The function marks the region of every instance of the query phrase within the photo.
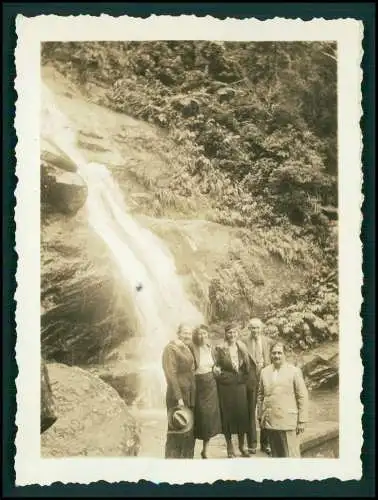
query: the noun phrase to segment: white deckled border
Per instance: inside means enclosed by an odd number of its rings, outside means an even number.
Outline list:
[[[33,18],[17,17],[16,79],[15,84],[18,95],[15,124],[18,140],[16,151],[18,184],[16,190],[16,248],[18,255],[16,310],[17,333],[16,356],[19,372],[16,382],[17,388],[16,486],[36,484],[47,485],[57,482],[86,484],[102,480],[110,482],[147,480],[157,483],[211,483],[217,480],[275,480],[296,479],[319,480],[329,478],[345,480],[360,479],[362,474],[360,455],[363,440],[361,419],[363,407],[360,401],[363,369],[360,354],[362,343],[360,309],[362,301],[362,247],[360,239],[362,194],[362,175],[361,162],[362,138],[359,122],[362,115],[361,100],[363,23],[352,19],[302,21],[277,18],[265,21],[253,19],[231,19],[221,20],[210,17],[182,16],[151,16],[147,19],[102,15],[96,18],[87,15],[65,17],[41,15]],[[39,175],[40,47],[40,41],[127,40],[211,40],[252,41],[333,40],[338,42],[339,101],[338,106],[339,134],[339,201],[340,347],[340,459],[210,460],[205,461],[132,458],[91,458],[41,459],[40,452],[39,397],[40,391],[40,183]]]

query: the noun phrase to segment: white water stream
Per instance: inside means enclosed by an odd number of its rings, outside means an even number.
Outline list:
[[[105,165],[97,163],[87,163],[83,155],[76,147],[77,138],[74,128],[67,118],[58,108],[50,90],[44,86],[42,100],[42,138],[61,150],[77,165],[78,172],[86,182],[88,189],[86,208],[90,225],[108,246],[123,278],[137,322],[135,334],[142,335],[143,340],[138,358],[141,368],[142,394],[150,406],[162,402],[165,385],[161,364],[161,357],[164,346],[173,338],[180,322],[193,326],[204,321],[202,314],[190,301],[186,295],[182,282],[176,271],[174,257],[160,239],[150,231],[138,224],[130,214],[122,192]],[[125,308],[131,306],[125,303]]]

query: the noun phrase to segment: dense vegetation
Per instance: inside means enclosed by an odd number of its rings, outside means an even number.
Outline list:
[[[113,109],[158,125],[186,152],[185,172],[171,181],[168,189],[181,196],[190,196],[191,183],[183,182],[183,176],[190,176],[199,192],[212,200],[215,221],[251,229],[256,237],[278,258],[308,274],[308,281],[302,289],[295,288],[272,305],[266,316],[273,334],[277,331],[291,339],[294,344],[306,348],[337,333],[337,82],[336,45],[326,42],[269,42],[249,43],[160,41],[156,42],[126,42],[44,43],[41,60],[51,63],[85,88],[92,99]],[[217,320],[231,317],[238,294],[249,295],[255,284],[243,267],[240,254],[208,290]],[[105,89],[101,94],[92,93],[94,84]],[[242,281],[245,289],[238,286],[233,285]]]

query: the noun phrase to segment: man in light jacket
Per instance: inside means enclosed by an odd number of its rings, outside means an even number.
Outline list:
[[[258,413],[260,426],[267,430],[272,457],[287,457],[300,458],[300,445],[299,436],[304,430],[308,417],[308,392],[300,369],[286,362],[284,345],[280,341],[271,345],[271,354],[272,364],[262,369],[259,383],[258,402]]]
[[[257,426],[256,417],[257,397],[260,374],[262,369],[271,363],[270,354],[270,348],[272,340],[262,334],[263,324],[261,320],[257,318],[252,318],[248,325],[249,335],[244,341],[248,350],[251,361],[251,366],[255,367],[255,375],[251,369],[247,387],[247,396],[248,400],[250,428],[247,436],[248,442],[248,448],[250,453],[255,454],[257,446]],[[260,446],[262,451],[270,455],[270,448],[265,429],[260,429]]]

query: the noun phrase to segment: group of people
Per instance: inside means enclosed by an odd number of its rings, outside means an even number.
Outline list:
[[[195,439],[201,440],[203,444],[201,454],[202,459],[208,458],[208,446],[211,438],[222,433],[225,438],[228,459],[236,456],[231,436],[237,435],[239,451],[243,458],[257,453],[257,428],[260,427],[260,446],[262,451],[273,457],[300,457],[299,435],[303,432],[307,420],[308,394],[300,369],[286,362],[283,342],[275,342],[262,334],[263,325],[260,319],[254,318],[248,324],[249,336],[242,341],[238,338],[238,328],[232,323],[225,327],[224,342],[215,346],[210,345],[208,327],[202,324],[193,330],[185,325],[179,325],[176,339],[172,340],[164,349],[162,363],[167,385],[166,400],[168,420],[168,427],[165,451],[165,458],[194,458]]]

